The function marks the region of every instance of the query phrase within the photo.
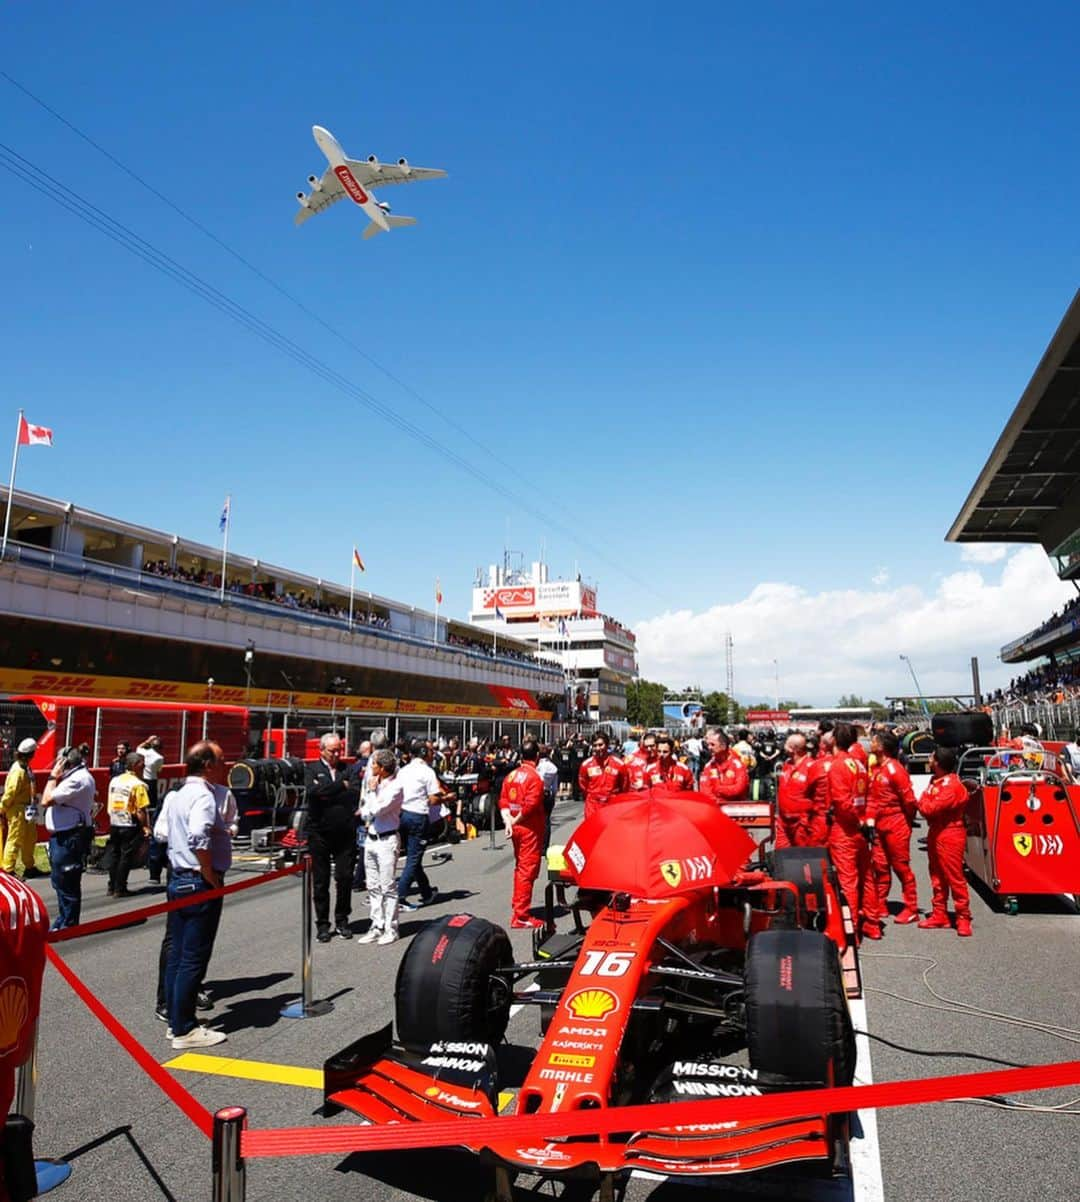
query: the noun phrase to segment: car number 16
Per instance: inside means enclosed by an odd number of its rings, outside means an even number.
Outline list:
[[[598,950],[590,950],[585,957],[578,975],[583,976],[597,975],[604,977],[620,977],[628,972],[634,957],[634,952],[605,952]]]

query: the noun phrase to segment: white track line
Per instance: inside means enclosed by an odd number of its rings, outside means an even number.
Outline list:
[[[850,1140],[850,1150],[852,1177],[852,1196],[856,1202],[884,1202],[884,1195],[876,1110],[860,1110],[857,1115],[862,1129],[861,1137]],[[869,1038],[864,1034],[858,1034],[856,1038],[857,1057],[854,1084],[873,1084]],[[860,998],[850,1001],[851,1018],[857,1031],[864,1032],[869,1031],[865,999]]]
[[[525,1008],[526,1003],[519,1003],[511,1006],[510,1011],[510,1018],[512,1018],[523,1009]],[[534,981],[525,987],[521,992],[533,992],[540,989],[539,983]]]

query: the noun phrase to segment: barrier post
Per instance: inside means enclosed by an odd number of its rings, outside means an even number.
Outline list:
[[[488,794],[489,803],[489,841],[486,850],[498,850],[496,845],[495,826],[495,813],[497,806],[498,799],[493,788]]]
[[[212,1202],[244,1202],[246,1195],[246,1167],[241,1148],[242,1134],[247,1124],[247,1110],[242,1107],[229,1107],[217,1111],[214,1116],[212,1143]]]
[[[302,907],[301,930],[301,971],[302,997],[300,1001],[288,1004],[281,1011],[281,1017],[303,1019],[320,1016],[333,1010],[333,1004],[330,1000],[313,1001],[312,951],[313,897],[313,878],[310,853],[304,853],[301,860],[301,901]]]
[[[12,1114],[20,1115],[29,1121],[32,1134],[36,1102],[38,1027],[36,1023],[28,1057],[16,1070],[16,1087]],[[72,1172],[71,1165],[64,1160],[34,1159],[37,1195],[45,1194],[68,1180]]]

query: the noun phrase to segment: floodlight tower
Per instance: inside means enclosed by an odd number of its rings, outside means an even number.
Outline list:
[[[731,633],[727,632],[725,636],[726,678],[726,687],[728,699],[727,718],[727,725],[732,725],[735,719],[734,702],[734,670],[733,641]]]

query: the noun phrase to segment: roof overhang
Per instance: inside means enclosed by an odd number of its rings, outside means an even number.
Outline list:
[[[1080,529],[1080,290],[1074,298],[947,536],[949,542],[1040,542],[1049,554]]]

